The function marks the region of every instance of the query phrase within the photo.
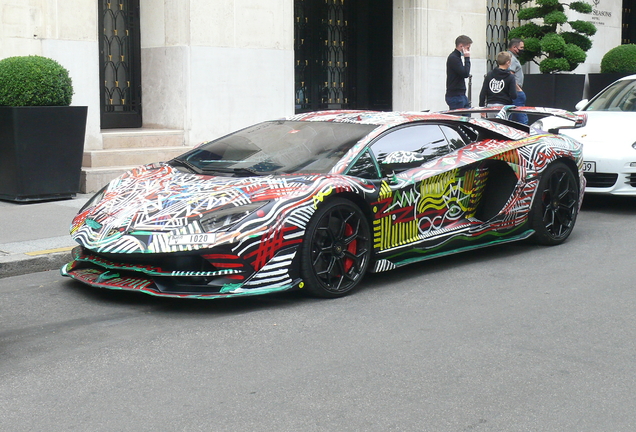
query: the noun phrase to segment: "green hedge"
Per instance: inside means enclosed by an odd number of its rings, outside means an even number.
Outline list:
[[[5,106],[67,106],[71,104],[73,92],[72,81],[66,69],[57,62],[49,58],[38,56],[16,56],[0,60],[0,105]]]
[[[601,63],[601,73],[623,73],[636,74],[636,44],[624,44],[616,47],[608,51],[603,57]]]

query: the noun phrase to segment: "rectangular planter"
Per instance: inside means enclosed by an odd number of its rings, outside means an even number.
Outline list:
[[[524,78],[524,91],[527,97],[526,106],[558,108],[573,111],[575,110],[575,105],[583,99],[583,95],[585,82],[585,75],[581,74],[526,74]]]
[[[14,107],[0,106],[0,199],[21,202],[37,201],[70,198],[79,192],[80,179],[86,124],[87,106],[47,107]]]

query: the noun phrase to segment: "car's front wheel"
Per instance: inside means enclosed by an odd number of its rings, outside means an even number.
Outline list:
[[[579,189],[577,180],[572,169],[562,162],[555,162],[548,166],[542,175],[532,206],[529,217],[531,227],[536,231],[530,239],[536,243],[546,245],[556,245],[562,243],[568,238],[574,227],[579,207]]]
[[[360,209],[354,204],[346,199],[336,198],[324,204],[314,215],[307,227],[302,249],[301,270],[306,289],[312,294],[321,297],[331,298],[345,295],[351,292],[361,280],[367,269],[371,255],[371,242],[369,225],[366,218]]]

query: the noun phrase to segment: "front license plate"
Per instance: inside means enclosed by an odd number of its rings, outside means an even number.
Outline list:
[[[215,242],[215,234],[185,234],[183,235],[171,235],[167,243],[172,246],[191,245],[204,245],[211,244]]]
[[[583,172],[587,172],[594,173],[596,172],[596,162],[590,161],[584,161],[583,164]]]

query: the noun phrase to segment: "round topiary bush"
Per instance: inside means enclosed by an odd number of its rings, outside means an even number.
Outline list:
[[[16,56],[0,60],[0,106],[67,106],[71,103],[73,92],[72,81],[66,69],[53,59],[39,56]]]
[[[636,74],[636,44],[626,44],[624,45],[620,45],[609,50],[603,57],[601,61],[601,73],[619,73]]]

